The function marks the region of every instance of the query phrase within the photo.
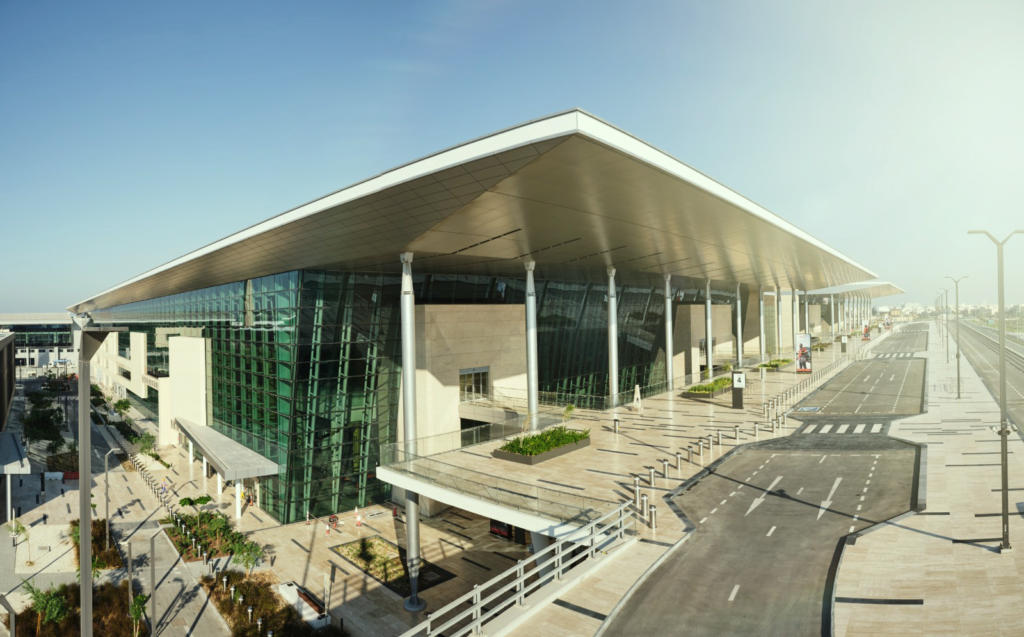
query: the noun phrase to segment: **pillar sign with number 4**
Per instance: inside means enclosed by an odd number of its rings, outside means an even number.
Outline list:
[[[732,391],[733,403],[732,407],[735,409],[743,409],[743,392],[746,383],[745,378],[745,373],[741,372],[732,372]]]

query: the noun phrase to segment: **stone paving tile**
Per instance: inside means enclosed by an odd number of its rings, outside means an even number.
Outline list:
[[[952,539],[999,538],[1000,517],[974,517],[978,513],[998,513],[1001,509],[1000,493],[993,491],[1000,483],[997,436],[986,428],[998,422],[998,407],[969,363],[960,366],[963,383],[962,400],[956,401],[955,358],[947,364],[944,344],[932,326],[929,350],[916,355],[928,358],[927,413],[894,423],[889,435],[928,444],[927,485],[927,512],[947,512],[951,515],[917,515],[858,539],[856,546],[848,547],[838,577],[838,596],[923,599],[923,606],[882,607],[875,605],[839,604],[836,609],[836,635],[850,637],[881,634],[976,635],[1024,635],[1024,584],[1020,577],[1024,559],[1019,551],[1003,556],[997,551],[999,540],[973,543],[952,543]],[[1024,470],[1024,446],[1018,438],[1010,438],[1010,482]],[[1011,515],[1011,534],[1018,535],[1024,526],[1021,516]],[[964,464],[995,465],[975,467],[951,466]],[[938,435],[938,431],[968,435]]]

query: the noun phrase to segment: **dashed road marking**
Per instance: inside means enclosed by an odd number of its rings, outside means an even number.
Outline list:
[[[737,584],[733,588],[728,600],[730,602],[734,601],[735,597],[741,585]]]
[[[777,528],[776,526],[772,526],[770,530],[768,531],[767,536],[770,537],[776,529]]]

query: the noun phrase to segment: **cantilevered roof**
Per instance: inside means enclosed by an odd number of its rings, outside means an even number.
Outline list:
[[[199,450],[202,454],[225,480],[237,480],[278,474],[279,468],[278,464],[207,426],[195,424],[179,417],[174,419],[179,429]]]
[[[621,276],[670,274],[674,276],[811,289],[874,278],[875,274],[774,214],[652,146],[580,110],[570,110],[492,134],[399,167],[289,211],[192,252],[67,308],[75,313],[296,269],[337,269],[399,273],[399,252],[415,252],[414,271],[523,277],[523,260],[534,260],[541,278],[603,279],[607,266],[616,266]]]
[[[31,473],[31,467],[20,441],[16,435],[10,432],[0,433],[0,473],[9,475],[14,474],[27,474]]]
[[[70,325],[72,322],[72,315],[66,312],[58,312],[56,313],[0,313],[0,325],[51,325],[66,324]]]
[[[889,282],[881,281],[862,281],[822,289],[812,290],[808,293],[815,295],[849,295],[864,296],[872,298],[877,298],[901,294],[906,291]]]

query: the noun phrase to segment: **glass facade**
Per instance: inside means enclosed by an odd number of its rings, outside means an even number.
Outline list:
[[[147,398],[142,398],[131,391],[127,391],[127,396],[133,407],[146,417],[154,421],[158,421],[158,415],[159,395],[157,390],[147,386]]]
[[[15,347],[71,347],[73,343],[71,325],[48,325],[44,324],[34,325],[0,325],[0,332],[11,332],[15,334]]]
[[[294,271],[93,311],[92,320],[99,325],[124,326],[147,335],[150,373],[167,371],[167,336],[181,334],[206,337],[210,343],[207,379],[210,427],[281,465],[279,475],[261,478],[262,507],[279,522],[290,523],[304,519],[307,511],[319,517],[388,499],[391,488],[374,477],[381,445],[396,440],[401,359],[399,298],[400,277],[392,275],[315,271]],[[539,385],[545,401],[603,408],[608,401],[607,284],[538,280]],[[634,384],[646,395],[665,391],[664,290],[659,278],[643,285],[625,284],[618,288],[620,386],[631,398]],[[525,304],[525,281],[490,277],[421,274],[413,277],[417,304]],[[156,391],[149,399],[137,402],[155,411]]]

